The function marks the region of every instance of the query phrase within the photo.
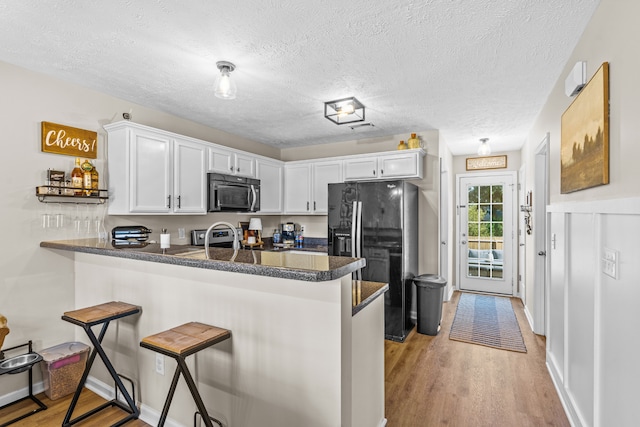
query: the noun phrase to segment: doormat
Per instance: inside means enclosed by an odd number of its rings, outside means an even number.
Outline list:
[[[527,351],[510,299],[506,297],[499,297],[466,293],[462,293],[458,303],[456,313],[450,332],[449,338],[453,340],[482,345],[500,349],[526,353]]]

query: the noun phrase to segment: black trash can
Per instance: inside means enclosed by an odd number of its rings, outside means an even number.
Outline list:
[[[437,335],[442,316],[442,309],[444,289],[447,283],[446,279],[434,274],[424,274],[412,278],[416,285],[417,305],[417,332],[423,334],[435,336]]]

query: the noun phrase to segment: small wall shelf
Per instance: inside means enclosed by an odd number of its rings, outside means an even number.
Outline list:
[[[54,186],[44,185],[36,187],[36,195],[39,201],[43,203],[57,203],[80,204],[104,204],[108,199],[108,191],[104,189],[99,189],[93,190],[91,195],[60,194],[60,191],[73,191],[76,189],[64,188]]]

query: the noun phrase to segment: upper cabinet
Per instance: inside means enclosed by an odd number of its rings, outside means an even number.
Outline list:
[[[326,214],[328,210],[327,208],[328,194],[328,183],[342,182],[342,170],[343,164],[342,160],[323,160],[321,161],[312,161],[292,162],[285,164],[285,213],[290,214]]]
[[[388,152],[368,155],[356,156],[351,156],[344,159],[344,181],[354,180],[377,179],[422,178],[424,171],[423,161],[425,154],[424,150],[420,149],[414,149],[410,150],[400,150],[396,152]]]
[[[259,213],[282,213],[284,204],[284,163],[279,161],[261,158],[256,158],[256,176],[261,182],[260,209]]]
[[[108,151],[109,189],[112,194],[109,205],[109,214],[206,214],[206,145],[180,138],[173,134],[133,123],[119,122],[105,126],[109,136]]]
[[[209,160],[208,171],[212,172],[256,178],[256,162],[255,158],[247,153],[237,151],[218,147],[211,147],[209,150]]]

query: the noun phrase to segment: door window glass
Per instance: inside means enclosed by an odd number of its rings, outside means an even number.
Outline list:
[[[503,252],[504,248],[503,227],[503,185],[468,186],[468,189],[468,256],[468,277],[476,277],[502,279],[503,275]]]

